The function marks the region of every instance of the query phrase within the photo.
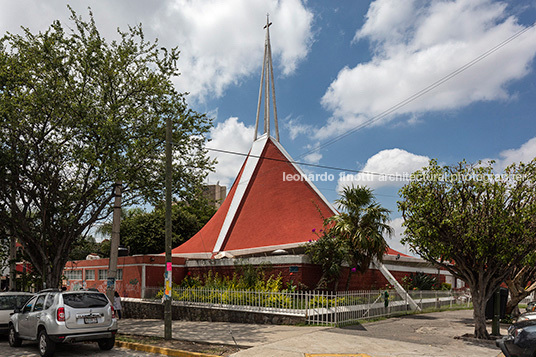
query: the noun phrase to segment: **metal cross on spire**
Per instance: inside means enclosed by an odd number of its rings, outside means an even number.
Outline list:
[[[269,28],[272,23],[269,20],[269,14],[267,14],[267,21],[265,26],[266,32],[264,52],[264,58],[261,77],[259,93],[257,112],[256,116],[255,135],[254,139],[257,140],[261,104],[263,96],[263,87],[264,89],[264,134],[267,133],[270,137],[270,86],[271,88],[271,94],[273,105],[274,118],[276,141],[279,141],[278,121],[277,116],[273,70],[271,50]]]

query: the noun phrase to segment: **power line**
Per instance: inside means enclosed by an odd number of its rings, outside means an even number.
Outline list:
[[[459,68],[419,91],[402,101],[389,108],[383,112],[360,124],[346,132],[298,156],[300,158],[314,152],[333,144],[338,141],[384,118],[429,92],[463,72],[490,55],[497,51],[535,26],[536,26],[536,23],[523,29],[472,60]]]
[[[302,166],[309,166],[317,168],[322,168],[336,171],[349,172],[376,176],[389,177],[397,179],[403,179],[405,176],[394,174],[389,174],[381,173],[359,170],[342,168],[333,166],[314,164],[283,159],[274,158],[263,156],[257,155],[253,155],[229,150],[219,149],[212,148],[206,147],[207,150],[212,151],[235,155],[262,159],[275,161],[296,164]]]
[[[536,23],[516,33],[492,48],[483,53],[464,65],[407,98],[361,124],[338,136],[298,156],[299,158],[318,151],[380,120],[384,118],[448,81],[476,64],[508,44],[534,27]],[[404,180],[408,178],[400,175],[372,172],[360,170],[341,168],[332,166],[315,164],[266,157],[246,154],[229,150],[211,148],[205,149],[212,151],[242,156],[249,156],[257,158],[278,161],[290,162],[295,164],[338,171],[351,172],[355,173],[386,177]]]

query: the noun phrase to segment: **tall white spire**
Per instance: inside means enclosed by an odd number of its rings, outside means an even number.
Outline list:
[[[270,87],[271,89],[271,95],[273,104],[273,108],[275,129],[275,139],[279,142],[278,120],[277,115],[273,70],[269,29],[269,28],[272,23],[269,20],[269,16],[267,13],[267,21],[265,26],[266,32],[264,54],[260,85],[257,112],[256,116],[255,135],[254,140],[257,140],[259,121],[260,110],[263,97],[263,88],[264,90],[264,129],[263,134],[268,133],[269,137],[271,135],[270,128]]]

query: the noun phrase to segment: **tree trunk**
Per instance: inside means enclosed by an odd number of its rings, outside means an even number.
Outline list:
[[[315,288],[315,290],[322,290],[327,288],[327,280],[325,276],[325,273],[323,273],[317,284]]]
[[[473,315],[475,327],[474,328],[474,334],[475,338],[480,339],[489,339],[490,336],[487,330],[486,324],[485,309],[487,302],[482,293],[483,292],[478,291],[479,289],[471,287],[471,291],[473,302]]]
[[[59,275],[52,272],[49,272],[45,281],[46,283],[46,287],[49,288],[57,288],[60,286],[61,276],[62,275],[58,276]]]
[[[524,298],[530,294],[530,292],[525,291],[519,294],[515,294],[511,292],[510,297],[510,298],[507,302],[506,307],[506,311],[504,312],[508,315],[512,315],[515,311],[519,312],[519,309],[516,309],[518,305]]]
[[[352,269],[350,269],[348,275],[346,283],[346,292],[348,292],[351,279],[352,274],[352,272],[353,274]]]
[[[506,279],[506,283],[508,287],[510,294],[510,299],[507,303],[506,308],[506,314],[518,316],[519,314],[519,310],[517,306],[525,297],[529,296],[532,292],[536,290],[536,284],[533,279],[534,273],[534,268],[529,268],[525,266],[511,279]],[[527,288],[527,284],[532,280],[532,284],[530,284]]]
[[[334,292],[336,293],[338,291],[339,279],[337,279],[339,278],[335,279],[334,284]]]

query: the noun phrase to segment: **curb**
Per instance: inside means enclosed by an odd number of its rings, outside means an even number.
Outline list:
[[[371,357],[370,355],[362,353],[352,354],[322,354],[324,353],[318,354],[307,354],[306,352],[305,357]]]
[[[192,352],[166,348],[156,346],[130,342],[120,341],[115,341],[115,347],[119,347],[139,351],[151,353],[155,353],[175,357],[219,357],[215,355],[193,352]]]

